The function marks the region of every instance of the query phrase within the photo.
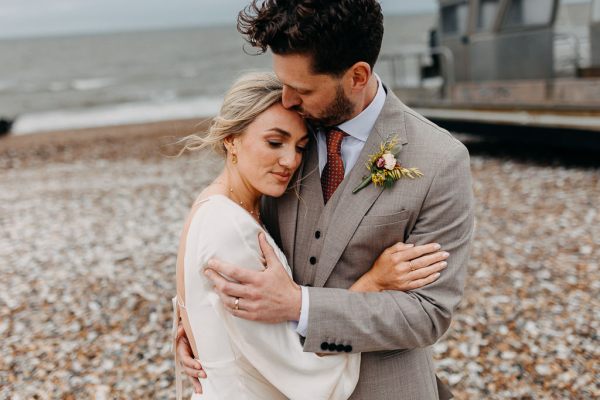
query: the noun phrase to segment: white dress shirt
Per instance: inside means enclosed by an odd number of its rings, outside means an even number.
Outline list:
[[[372,102],[357,116],[339,125],[338,128],[349,135],[343,139],[341,147],[341,154],[344,165],[345,178],[357,162],[358,158],[377,119],[383,108],[386,97],[386,93],[379,77],[375,75],[378,82],[378,90]],[[302,302],[300,316],[296,330],[301,336],[306,336],[308,325],[309,301],[309,292],[307,287],[301,286],[302,292]],[[320,174],[322,174],[327,161],[327,154],[326,133],[323,129],[319,129],[317,133],[317,148]]]

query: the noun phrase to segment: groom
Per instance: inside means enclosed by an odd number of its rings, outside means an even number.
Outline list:
[[[272,51],[274,71],[283,83],[283,105],[298,112],[315,126],[315,136],[290,191],[278,199],[266,199],[263,209],[263,220],[283,249],[293,269],[295,284],[283,274],[255,272],[214,260],[206,271],[223,299],[238,299],[239,310],[231,310],[239,317],[265,322],[298,321],[298,331],[304,338],[304,351],[320,353],[362,352],[360,380],[351,399],[435,399],[452,397],[447,388],[436,379],[430,347],[443,335],[462,296],[469,248],[473,229],[473,205],[468,151],[448,133],[405,106],[373,73],[383,37],[383,16],[377,0],[296,1],[255,1],[239,15],[238,29],[254,47]],[[363,293],[345,290],[370,268],[385,249],[400,241],[418,244],[437,242],[450,254],[447,268],[436,282],[410,292],[391,291]],[[403,167],[420,169],[424,176],[414,179],[400,179],[387,188],[371,184],[355,192],[367,173],[365,162],[378,151],[385,139],[396,137],[400,147],[398,161]],[[177,347],[181,358],[191,361],[189,348],[183,342]],[[268,257],[268,271],[279,271],[275,258]],[[240,284],[226,281],[221,274],[234,278]]]

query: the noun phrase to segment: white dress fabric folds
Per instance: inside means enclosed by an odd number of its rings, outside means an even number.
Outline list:
[[[178,288],[179,297],[174,303],[176,317],[180,314],[189,322],[186,331],[189,339],[194,341],[198,357],[208,377],[201,380],[204,394],[193,395],[192,399],[213,400],[259,400],[282,399],[305,400],[346,399],[352,394],[358,380],[360,365],[360,354],[343,354],[321,357],[313,353],[304,352],[293,323],[268,324],[244,320],[233,316],[228,312],[212,289],[212,283],[201,273],[208,260],[212,257],[247,268],[262,271],[261,253],[258,241],[258,232],[263,232],[290,276],[291,271],[284,255],[267,232],[242,208],[224,195],[211,195],[193,209],[185,242],[183,263],[178,263],[178,285],[183,281],[184,293]],[[178,399],[181,395],[181,384],[177,383]]]

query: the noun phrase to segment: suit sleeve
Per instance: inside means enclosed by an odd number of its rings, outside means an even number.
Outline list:
[[[344,399],[350,396],[357,382],[360,365],[360,355],[340,355],[328,357],[320,357],[314,354],[304,352],[293,326],[289,323],[269,324],[246,320],[232,316],[224,307],[217,295],[213,293],[210,299],[211,304],[222,320],[229,337],[237,349],[255,369],[288,398],[333,399]],[[228,209],[223,212],[214,212],[205,216],[204,231],[201,235],[204,247],[209,249],[212,255],[240,266],[256,270],[263,270],[257,236],[259,231],[258,226],[244,216],[231,215],[237,210]]]
[[[438,241],[450,255],[447,267],[436,282],[411,292],[389,291],[377,293],[357,293],[342,289],[326,288],[310,288],[310,301],[308,330],[304,347],[305,351],[318,352],[323,341],[351,345],[354,352],[365,352],[416,348],[432,345],[441,337],[450,325],[452,315],[462,298],[470,244],[473,232],[474,216],[469,157],[466,148],[461,144],[456,144],[441,164],[432,182],[414,227],[408,236],[407,243],[424,244]]]

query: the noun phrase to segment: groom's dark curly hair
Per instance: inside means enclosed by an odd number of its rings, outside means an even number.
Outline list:
[[[273,53],[280,55],[293,54],[306,54],[312,56],[313,62],[312,68],[314,73],[340,75],[357,62],[362,61],[366,62],[373,68],[378,57],[383,37],[383,15],[379,1],[372,0],[253,0],[251,4],[239,13],[237,28],[251,45],[257,47],[263,54],[269,47]]]

